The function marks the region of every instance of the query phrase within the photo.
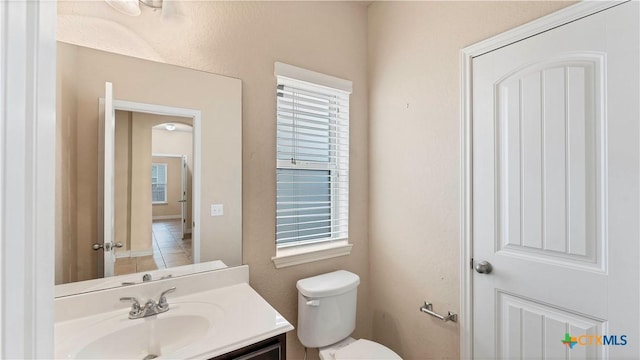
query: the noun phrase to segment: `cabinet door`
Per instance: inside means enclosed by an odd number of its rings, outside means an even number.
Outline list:
[[[244,355],[234,358],[234,360],[281,360],[281,349],[282,351],[281,345],[278,343],[255,351],[248,354]]]
[[[286,360],[286,334],[282,334],[253,344],[210,359],[211,360]]]

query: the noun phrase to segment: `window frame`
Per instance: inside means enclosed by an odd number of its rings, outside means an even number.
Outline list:
[[[336,155],[334,160],[329,162],[280,159],[276,156],[276,172],[281,169],[294,170],[323,170],[329,172],[330,212],[330,235],[319,239],[304,240],[282,244],[277,244],[277,235],[275,236],[276,256],[272,257],[274,264],[278,268],[350,254],[352,246],[348,241],[348,207],[349,203],[348,186],[349,172],[348,161]],[[275,63],[276,85],[295,83],[297,88],[300,84],[303,89],[308,88],[312,90],[319,88],[328,88],[337,95],[346,96],[347,110],[350,103],[349,95],[352,91],[352,82],[281,63]],[[339,144],[339,135],[335,139],[329,135],[329,152],[345,153],[340,147],[346,147],[346,154],[349,155],[349,144],[348,137],[344,144]],[[342,176],[347,176],[347,181],[344,188],[333,184]],[[338,132],[338,128],[345,125],[337,123],[333,124],[329,123],[329,131]],[[340,218],[343,214],[346,215],[346,224],[338,225]],[[278,147],[278,140],[276,135],[276,147]],[[343,228],[335,234],[336,229]],[[347,210],[341,210],[345,205]],[[349,119],[346,123],[348,130]],[[279,100],[276,96],[276,105]],[[279,192],[276,188],[276,197]],[[276,124],[276,129],[280,128]]]
[[[164,167],[164,183],[158,183],[159,177],[160,176],[156,176],[157,179],[155,184],[154,184],[153,180],[153,176],[151,177],[152,199],[152,205],[161,205],[168,204],[168,183],[167,185],[168,179],[168,163],[152,163],[152,175],[153,173],[153,168]],[[164,185],[164,201],[153,201],[153,185],[159,185]],[[156,169],[156,175],[159,173]]]

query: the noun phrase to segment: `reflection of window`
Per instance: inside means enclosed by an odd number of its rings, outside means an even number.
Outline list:
[[[152,166],[151,178],[152,188],[152,204],[167,203],[167,163],[153,163]]]
[[[278,76],[277,97],[277,185],[276,248],[343,239],[347,239],[348,233],[349,107],[349,93],[339,90]]]

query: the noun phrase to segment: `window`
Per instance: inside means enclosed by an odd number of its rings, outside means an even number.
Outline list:
[[[346,241],[348,236],[349,138],[349,95],[351,91],[351,82],[276,62],[277,88],[277,137],[276,246],[278,250],[297,246],[339,241]]]
[[[153,163],[152,166],[151,176],[152,198],[152,204],[167,204],[167,163]]]

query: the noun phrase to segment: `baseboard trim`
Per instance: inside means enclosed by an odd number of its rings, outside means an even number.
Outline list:
[[[126,258],[135,257],[152,256],[153,254],[153,249],[148,249],[150,250],[137,250],[133,251],[129,250],[118,252],[116,254],[116,258]]]
[[[153,215],[152,220],[167,220],[180,219],[183,217],[179,214],[177,215],[164,215],[154,216]]]

